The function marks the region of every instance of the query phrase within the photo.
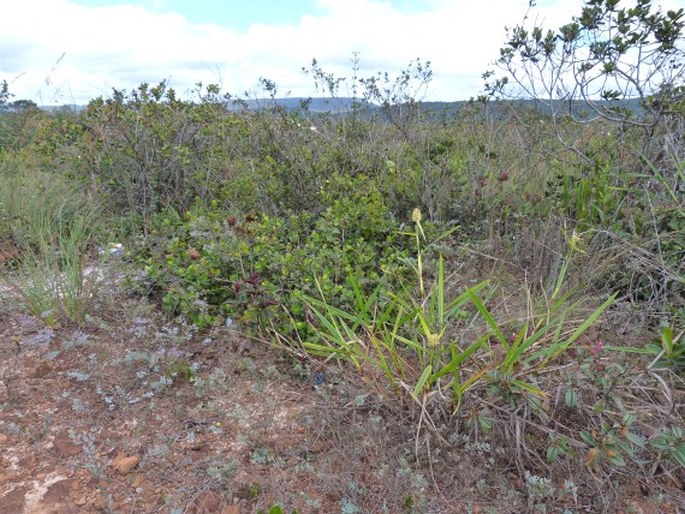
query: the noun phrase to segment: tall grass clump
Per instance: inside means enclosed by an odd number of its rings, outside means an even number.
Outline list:
[[[86,263],[87,256],[96,238],[99,215],[98,210],[75,185],[60,175],[23,167],[4,166],[0,188],[0,236],[7,258],[0,275],[0,279],[7,285],[12,296],[32,314],[41,318],[48,324],[55,324],[61,319],[79,323],[84,321],[86,315],[92,307],[97,278],[95,273],[87,274]]]

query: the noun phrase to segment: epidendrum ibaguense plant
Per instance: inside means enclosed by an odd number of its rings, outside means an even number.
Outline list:
[[[577,305],[568,305],[569,294],[562,294],[566,271],[576,249],[577,237],[571,238],[569,251],[543,314],[531,316],[512,337],[506,336],[511,332],[486,306],[488,297],[495,291],[488,280],[467,288],[450,298],[443,257],[439,255],[434,278],[430,278],[424,266],[426,238],[421,222],[421,213],[417,208],[413,213],[414,230],[403,233],[416,241],[416,257],[412,264],[416,280],[403,281],[396,292],[382,282],[366,295],[355,279],[348,281],[355,299],[354,309],[347,311],[334,307],[320,289],[320,298],[302,295],[302,299],[311,311],[313,327],[319,337],[318,341],[301,343],[310,355],[349,361],[362,373],[383,381],[399,394],[419,403],[425,414],[428,403],[444,399],[449,402],[453,413],[461,409],[465,393],[481,384],[507,384],[507,391],[544,397],[545,393],[534,385],[527,377],[543,370],[568,350],[613,301],[613,296],[608,299],[582,322],[575,324],[568,322],[568,314]],[[480,336],[472,336],[473,331],[457,330],[469,318],[468,326],[480,328]]]

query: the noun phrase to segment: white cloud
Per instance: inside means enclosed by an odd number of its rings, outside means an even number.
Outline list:
[[[296,26],[255,24],[243,32],[210,24],[192,24],[179,14],[157,14],[135,6],[85,7],[68,0],[24,0],[5,7],[0,22],[0,77],[12,82],[10,87],[17,97],[31,98],[47,103],[85,102],[98,95],[109,95],[112,87],[130,89],[143,81],[155,83],[166,78],[181,94],[198,82],[221,82],[224,90],[239,95],[255,86],[260,75],[275,80],[282,95],[289,91],[295,96],[314,94],[313,83],[299,71],[315,57],[323,68],[338,75],[350,75],[352,52],[360,51],[362,76],[377,71],[398,71],[417,57],[432,61],[434,78],[428,93],[428,98],[449,100],[466,98],[477,93],[481,85],[480,76],[497,56],[504,37],[504,26],[518,24],[527,10],[528,0],[425,0],[419,4],[426,10],[409,12],[381,0],[318,0],[319,15],[305,15]],[[580,0],[557,0],[553,2],[539,2],[538,18],[556,26],[569,20],[579,10]]]

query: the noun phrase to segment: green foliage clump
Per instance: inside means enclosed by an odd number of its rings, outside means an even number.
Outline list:
[[[435,422],[427,412],[432,403],[446,400],[453,415],[460,410],[465,394],[484,383],[494,397],[516,409],[519,400],[525,399],[535,407],[547,396],[535,383],[535,374],[567,352],[609,306],[615,300],[613,295],[577,326],[567,326],[568,311],[572,308],[563,304],[561,291],[569,261],[565,262],[544,314],[536,315],[510,336],[504,334],[511,330],[498,322],[481,297],[488,289],[488,282],[481,282],[450,298],[446,286],[443,259],[439,259],[434,279],[428,283],[424,266],[424,244],[426,239],[420,210],[415,209],[412,216],[415,231],[403,233],[415,241],[414,277],[404,277],[397,288],[385,288],[380,285],[368,294],[352,279],[349,286],[354,298],[350,308],[335,306],[332,298],[319,286],[318,297],[301,295],[314,319],[312,323],[319,340],[304,342],[303,347],[313,355],[350,361],[361,373],[367,373],[376,378],[382,388],[408,395],[422,407],[422,415],[433,427]],[[469,338],[454,333],[454,327],[468,318],[470,326],[482,322],[484,332]],[[575,250],[572,240],[568,260]]]
[[[144,84],[127,95],[123,92],[115,92],[113,99],[92,101],[83,117],[83,123],[89,128],[88,137],[82,140],[83,149],[93,168],[98,185],[106,193],[115,207],[142,216],[144,220],[168,206],[185,211],[196,196],[216,196],[217,180],[206,175],[213,167],[211,161],[219,158],[220,147],[217,143],[224,125],[215,112],[213,103],[194,104],[178,100],[174,91],[163,82],[153,88]]]
[[[309,331],[300,294],[314,294],[319,286],[332,297],[337,307],[350,306],[355,298],[347,285],[351,278],[364,290],[370,290],[378,284],[395,280],[406,272],[403,262],[409,255],[408,241],[399,234],[399,226],[385,204],[381,195],[370,180],[361,176],[354,179],[335,176],[326,181],[327,189],[320,192],[324,209],[316,216],[306,213],[277,217],[247,215],[243,217],[228,215],[216,207],[198,205],[183,215],[167,210],[154,218],[148,244],[134,257],[145,266],[145,277],[137,282],[136,287],[160,298],[165,310],[172,315],[181,315],[202,328],[219,323],[228,316],[241,324],[266,329],[277,327],[280,332],[307,338]]]

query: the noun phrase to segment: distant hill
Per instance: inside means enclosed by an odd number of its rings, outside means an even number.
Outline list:
[[[313,98],[297,97],[277,98],[273,99],[269,98],[237,100],[228,104],[229,110],[240,110],[244,108],[253,109],[265,109],[274,107],[278,107],[290,111],[297,111],[306,110],[312,113],[342,113],[351,112],[355,103],[366,108],[374,106],[356,99],[344,97],[342,98],[327,98],[319,97]]]
[[[317,97],[313,98],[297,97],[275,98],[241,99],[227,102],[226,107],[229,111],[256,110],[275,108],[284,109],[289,112],[307,112],[313,114],[322,114],[343,115],[351,112],[356,108],[362,116],[373,116],[381,113],[381,106],[349,97],[331,98]],[[585,102],[581,101],[568,102],[556,101],[551,102],[532,99],[528,100],[508,100],[492,101],[487,104],[487,114],[498,118],[508,116],[512,107],[522,110],[533,110],[545,115],[553,111],[557,114],[572,113],[574,117],[594,117],[595,115]],[[448,118],[455,115],[462,110],[474,106],[473,101],[428,101],[416,103],[414,107],[430,118]],[[638,117],[643,111],[638,99],[628,99],[611,102],[597,102],[597,106],[609,106],[631,112]],[[86,107],[79,105],[65,105],[61,106],[46,106],[40,107],[48,112],[65,111],[79,112]],[[16,112],[24,105],[5,105],[1,111]]]
[[[342,114],[352,112],[355,105],[363,113],[371,114],[380,112],[380,106],[349,97],[333,98],[301,98],[287,98],[239,100],[228,105],[229,110],[254,109],[266,109],[276,107],[295,112],[305,110],[310,113],[319,113]],[[546,101],[530,99],[531,100],[509,100],[493,101],[488,103],[488,113],[497,117],[509,115],[511,107],[524,110],[528,109],[537,111],[543,114],[549,114],[553,112],[557,114],[571,113],[575,117],[593,117],[597,114],[583,101],[564,102],[560,101]],[[424,115],[443,117],[457,114],[461,110],[474,105],[472,101],[428,101],[419,102],[415,105]],[[597,107],[610,107],[631,111],[635,116],[643,112],[638,99],[628,99],[611,102],[596,102]]]

